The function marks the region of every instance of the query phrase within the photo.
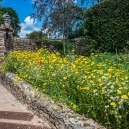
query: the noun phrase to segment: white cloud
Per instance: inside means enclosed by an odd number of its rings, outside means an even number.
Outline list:
[[[39,31],[41,27],[36,27],[36,25],[37,21],[33,22],[34,20],[29,18],[31,17],[29,16],[25,18],[24,23],[22,23],[20,24],[21,28],[21,32],[19,34],[20,37],[25,37],[26,35],[27,34],[28,34],[35,30],[38,31]]]

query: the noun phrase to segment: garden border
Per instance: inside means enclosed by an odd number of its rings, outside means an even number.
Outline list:
[[[14,80],[16,76],[14,73],[8,72],[4,74],[3,75],[1,70],[0,73],[0,78],[3,85],[5,87],[18,99],[21,103],[26,105],[28,109],[29,109],[34,112],[34,114],[40,117],[41,119],[49,121],[48,122],[48,123],[52,128],[53,129],[106,129],[105,127],[89,118],[87,118],[78,114],[74,113],[74,111],[68,108],[63,104],[61,103],[57,103],[55,104],[53,100],[46,95],[40,92],[35,92],[36,90],[36,88],[30,84],[22,80],[23,81],[19,81],[15,84],[14,85]]]

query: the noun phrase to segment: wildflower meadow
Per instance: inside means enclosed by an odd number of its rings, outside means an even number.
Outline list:
[[[38,89],[35,91],[41,91],[48,95],[56,101],[64,102],[68,107],[73,109],[76,112],[85,116],[92,118],[97,121],[102,123],[108,127],[111,127],[115,129],[128,129],[129,125],[129,59],[128,55],[118,54],[103,53],[97,54],[92,53],[89,57],[73,55],[74,51],[70,54],[65,57],[61,57],[60,53],[56,52],[57,53],[52,53],[43,48],[34,52],[28,51],[17,51],[11,52],[9,56],[5,58],[2,68],[5,72],[10,71],[16,74],[17,76],[14,83],[16,83],[22,79],[30,83]]]

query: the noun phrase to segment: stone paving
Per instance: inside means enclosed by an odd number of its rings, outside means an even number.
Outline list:
[[[0,83],[0,111],[7,111],[22,112],[29,112],[33,114],[30,110],[28,110],[26,106],[20,103],[8,90]],[[24,121],[20,121],[20,124],[21,123],[26,124],[38,125],[42,125],[47,127],[50,128],[50,126],[44,121],[38,117],[34,115],[33,119],[29,122]],[[7,120],[7,122],[18,123],[19,121],[18,120]],[[6,120],[4,119],[0,119],[1,122],[6,122]]]

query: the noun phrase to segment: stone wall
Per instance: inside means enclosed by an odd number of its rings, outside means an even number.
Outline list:
[[[35,92],[36,90],[33,86],[26,82],[22,80],[18,82],[15,85],[15,74],[11,73],[2,74],[2,71],[0,74],[1,81],[4,86],[22,103],[24,104],[37,115],[42,119],[47,120],[52,129],[107,129],[103,126],[102,126],[96,122],[89,118],[87,118],[78,114],[74,113],[75,112],[68,108],[63,104],[58,102],[56,103],[54,103],[54,101],[46,95],[40,92]]]
[[[13,40],[12,38],[13,46],[13,50],[35,50],[46,46],[49,50],[54,50],[53,47],[54,49],[53,43],[50,41],[34,41],[29,39],[21,38],[14,38]]]
[[[0,61],[4,56],[4,55],[8,54],[8,51],[11,50],[12,50],[12,44],[11,40],[13,31],[12,27],[10,25],[10,28],[8,32],[8,38],[7,40],[6,34],[6,30],[3,24],[1,24],[0,27]]]
[[[13,38],[15,39],[11,39],[10,43],[14,44],[13,45],[12,48],[13,46],[13,50],[34,50],[44,47],[44,46],[51,51],[55,51],[56,49],[53,44],[53,41],[47,41],[49,40],[43,41],[34,41],[29,39],[21,38]],[[84,53],[84,48],[86,43],[82,40],[78,38],[79,39],[75,39],[66,41],[66,42],[70,42],[75,44],[75,52],[78,54],[83,55]],[[60,40],[59,42],[61,42]]]
[[[13,50],[31,50],[32,45],[31,47],[31,41],[29,39],[21,38],[13,38],[14,39],[11,39],[12,44],[13,42]]]
[[[4,41],[4,37],[2,32],[0,32],[0,60],[1,64],[3,62],[1,61],[4,57],[5,47]]]
[[[85,51],[85,48],[86,42],[80,38],[75,38],[77,39],[73,39],[69,41],[72,42],[75,44],[75,52],[80,55],[83,55]]]

